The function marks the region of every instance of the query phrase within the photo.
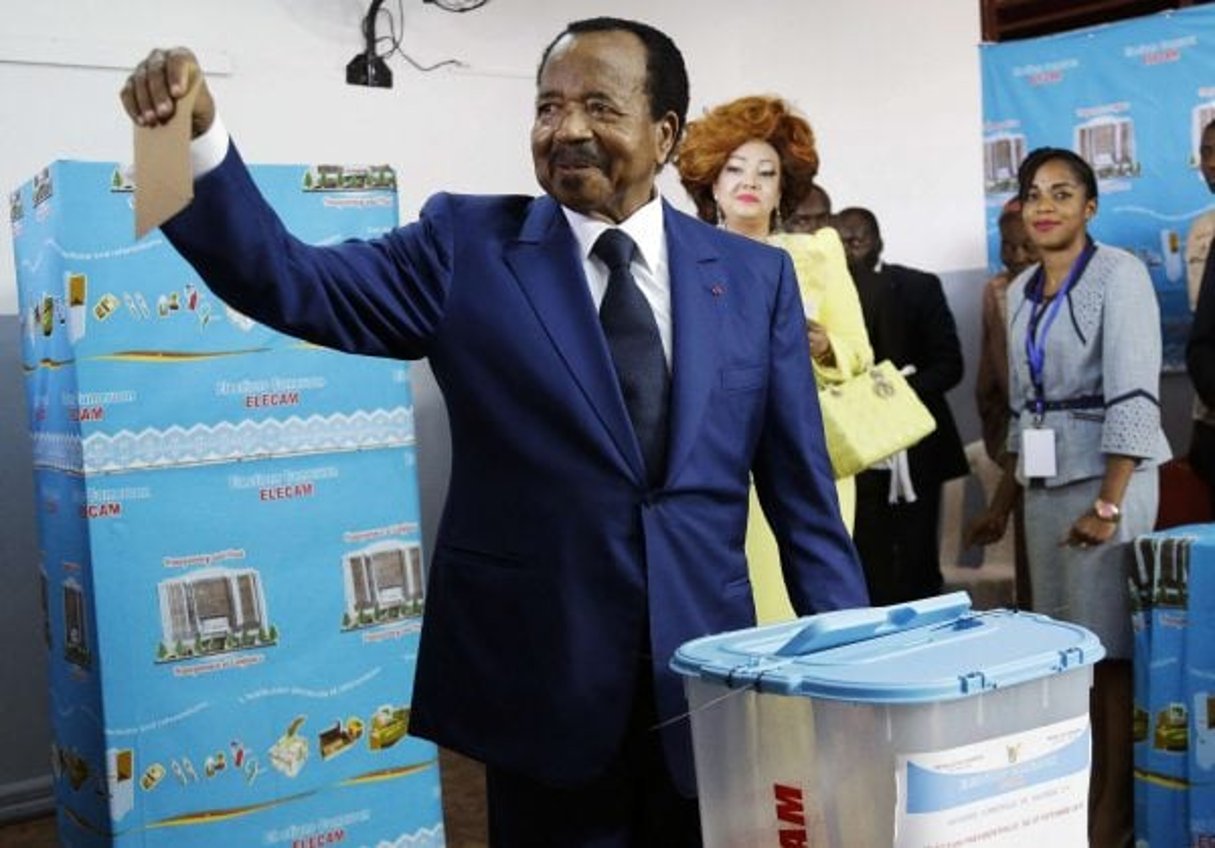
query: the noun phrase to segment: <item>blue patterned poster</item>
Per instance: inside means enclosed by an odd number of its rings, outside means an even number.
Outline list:
[[[1197,151],[1202,128],[1215,117],[1215,7],[1201,6],[1058,35],[982,47],[985,192],[989,263],[993,271],[1000,268],[998,220],[1003,204],[1016,193],[1016,169],[1029,151],[1045,145],[1075,150],[1092,166],[1099,179],[1100,207],[1091,230],[1097,240],[1132,251],[1148,265],[1161,305],[1165,371],[1184,369],[1184,348],[1190,320],[1186,281],[1186,238],[1192,224],[1215,204],[1198,168]]]
[[[445,841],[436,747],[408,735],[414,670],[425,600],[412,402],[407,362],[345,355],[296,340],[253,321],[218,299],[158,232],[134,240],[131,184],[116,164],[62,161],[51,164],[10,196],[25,385],[33,450],[40,545],[39,582],[50,683],[52,763],[60,843],[71,848],[320,848],[441,848]],[[375,236],[397,224],[396,176],[385,167],[254,165],[251,174],[292,231],[312,244]]]

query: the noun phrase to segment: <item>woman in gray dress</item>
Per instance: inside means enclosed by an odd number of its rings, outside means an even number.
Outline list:
[[[1023,219],[1042,259],[1016,277],[1008,291],[1011,420],[1005,478],[991,508],[972,528],[972,538],[985,544],[1002,536],[1018,485],[1024,489],[1027,546],[1035,611],[1088,627],[1100,637],[1108,656],[1096,666],[1091,701],[1093,764],[1090,798],[1090,845],[1130,846],[1132,830],[1132,644],[1127,579],[1133,538],[1152,529],[1158,503],[1157,465],[1170,456],[1160,423],[1159,392],[1161,341],[1158,305],[1146,267],[1130,253],[1091,240],[1086,225],[1097,211],[1097,182],[1089,164],[1069,150],[1042,148],[1031,152],[1019,170]]]

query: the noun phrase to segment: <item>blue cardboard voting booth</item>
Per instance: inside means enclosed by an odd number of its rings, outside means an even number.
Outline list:
[[[1215,523],[1177,527],[1139,537],[1135,544],[1136,561],[1132,578],[1133,620],[1135,637],[1134,686],[1135,825],[1137,842],[1147,846],[1202,845],[1215,842],[1215,625],[1209,612],[1215,593]]]
[[[345,355],[300,342],[256,323],[218,300],[157,231],[134,241],[131,185],[116,164],[57,161],[10,195],[27,400],[34,447],[42,597],[51,684],[52,762],[61,843],[67,846],[361,846],[419,848],[444,844],[436,748],[407,735],[413,674],[425,594],[409,373],[405,363]],[[376,235],[397,224],[395,181],[390,169],[326,166],[255,166],[254,178],[292,231],[314,244]]]

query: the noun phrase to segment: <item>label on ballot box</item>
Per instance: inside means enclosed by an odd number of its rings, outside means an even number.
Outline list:
[[[1051,840],[1070,836],[1069,844],[1081,844],[1086,837],[1086,828],[1090,734],[1086,716],[1015,734],[1010,734],[959,748],[899,756],[897,777],[899,789],[895,848],[918,848],[927,844],[962,845],[1023,846],[1036,839]],[[1060,830],[1060,822],[1067,823],[1068,830]]]

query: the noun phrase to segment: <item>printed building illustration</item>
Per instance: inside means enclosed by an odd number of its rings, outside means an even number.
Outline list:
[[[63,601],[64,640],[64,656],[70,662],[83,668],[88,668],[93,663],[89,643],[86,603],[83,589],[79,581],[73,578],[69,578],[64,581],[62,589]]]
[[[1017,191],[1017,171],[1026,154],[1026,137],[1022,134],[999,134],[988,137],[984,144],[985,191],[990,194]]]
[[[377,545],[346,555],[343,563],[346,605],[343,624],[346,628],[368,626],[388,619],[421,614],[424,598],[424,578],[420,545],[390,543]]]
[[[1099,179],[1118,177],[1138,176],[1141,166],[1136,157],[1134,122],[1127,116],[1100,116],[1076,127],[1074,148],[1091,166]]]
[[[161,582],[158,587],[163,637],[158,653],[158,659],[173,659],[258,645],[269,645],[277,641],[277,632],[266,621],[266,604],[259,573],[252,569],[237,570],[211,569],[193,572],[183,577]]]
[[[1190,166],[1195,169],[1199,167],[1198,153],[1204,128],[1213,121],[1215,121],[1215,102],[1206,102],[1193,107],[1191,114],[1190,143]]]

